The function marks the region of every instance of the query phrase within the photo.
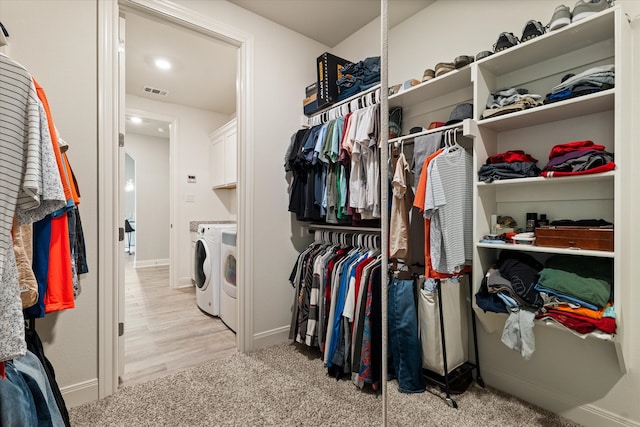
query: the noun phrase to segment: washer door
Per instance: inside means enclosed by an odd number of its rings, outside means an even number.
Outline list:
[[[222,266],[222,288],[226,294],[233,298],[237,298],[236,275],[236,256],[235,251],[231,250],[227,250],[224,255]]]
[[[201,238],[202,239],[197,240],[195,246],[194,262],[195,284],[199,291],[205,291],[211,281],[212,271],[210,252],[205,240]]]

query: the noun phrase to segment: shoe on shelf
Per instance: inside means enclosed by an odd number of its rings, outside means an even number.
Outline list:
[[[475,57],[466,55],[460,55],[454,59],[454,65],[456,69],[462,68],[463,67],[473,62]]]
[[[513,33],[508,32],[504,32],[499,35],[497,42],[494,45],[494,52],[499,52],[506,49],[514,46],[518,44],[519,42],[518,38],[513,35]]]
[[[610,7],[609,1],[605,0],[578,0],[576,3],[572,12],[572,22],[575,22],[602,11]]]
[[[559,5],[555,9],[550,22],[548,25],[549,31],[552,31],[563,27],[571,23],[572,18],[571,13],[569,7],[563,5]]]
[[[521,42],[524,42],[539,36],[546,33],[546,29],[539,21],[533,20],[529,20],[524,27],[521,39],[520,38]]]
[[[435,71],[432,69],[428,68],[423,72],[422,82],[425,82],[434,78],[435,76]]]
[[[435,77],[438,77],[449,72],[454,70],[456,68],[455,67],[454,63],[450,62],[442,62],[435,65]]]
[[[489,56],[493,54],[493,52],[491,51],[486,50],[478,53],[475,57],[476,60],[478,61]]]

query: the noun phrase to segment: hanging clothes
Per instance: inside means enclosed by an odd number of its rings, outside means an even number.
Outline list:
[[[338,377],[347,376],[362,388],[364,381],[359,379],[362,360],[370,361],[371,343],[366,342],[371,336],[370,326],[364,326],[378,314],[372,313],[374,300],[372,294],[376,294],[375,303],[379,304],[380,282],[371,281],[371,273],[381,262],[379,250],[364,242],[365,238],[361,236],[351,237],[350,246],[346,244],[347,235],[343,233],[330,233],[325,236],[325,242],[320,238],[299,255],[290,276],[291,283],[294,288],[294,307],[289,337],[294,341],[319,348],[323,354],[323,361],[332,376]],[[379,319],[375,318],[376,332]]]
[[[285,156],[285,170],[291,177],[289,192],[289,211],[296,214],[296,219],[303,221],[323,221],[333,224],[346,224],[350,225],[363,220],[380,220],[379,145],[379,106],[375,104],[310,128],[297,131],[292,137]]]

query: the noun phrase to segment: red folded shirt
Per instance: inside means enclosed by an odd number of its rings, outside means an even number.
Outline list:
[[[580,333],[589,333],[596,329],[600,330],[607,333],[614,334],[616,330],[616,323],[615,318],[607,317],[603,317],[600,319],[594,319],[568,312],[559,311],[554,309],[547,309],[546,313],[543,313],[536,316],[538,318],[543,318],[548,317],[552,318],[563,325]]]
[[[578,175],[592,174],[605,172],[610,171],[615,169],[615,162],[610,162],[587,170],[571,172],[555,171],[543,171],[540,175],[544,177],[558,177]]]
[[[579,141],[571,142],[560,144],[555,145],[551,150],[549,155],[549,159],[563,155],[570,152],[581,150],[597,150],[604,151],[606,146],[595,144],[589,140],[584,141]]]
[[[521,150],[513,150],[502,153],[497,154],[489,157],[486,162],[487,165],[497,163],[525,162],[529,162],[536,163],[537,159],[534,158],[528,154]]]

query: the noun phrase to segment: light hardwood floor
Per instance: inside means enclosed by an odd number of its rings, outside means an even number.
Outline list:
[[[223,324],[221,320],[204,314],[197,307],[194,287],[175,289],[169,287],[169,267],[165,266],[133,269],[133,255],[126,254],[125,259],[125,373],[121,381],[122,386],[149,381],[188,367],[196,366],[211,360],[226,357],[236,352],[236,335]]]

